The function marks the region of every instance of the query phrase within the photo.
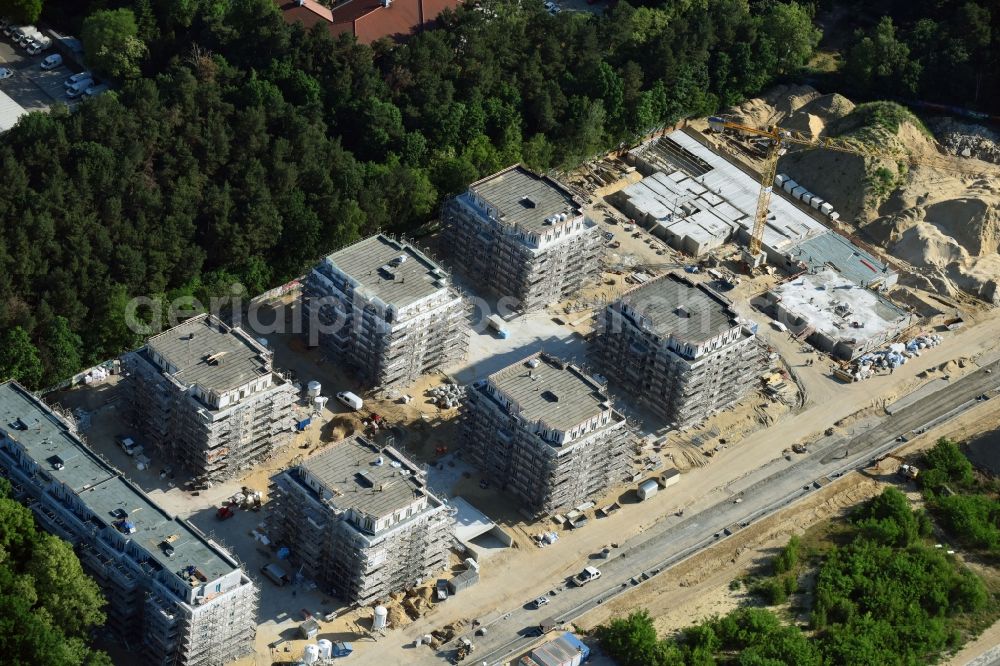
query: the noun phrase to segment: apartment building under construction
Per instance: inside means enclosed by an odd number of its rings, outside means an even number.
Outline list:
[[[379,234],[329,255],[315,267],[304,280],[302,302],[303,327],[313,344],[318,344],[337,360],[352,368],[365,387],[372,388],[407,385],[426,373],[462,360],[468,347],[469,329],[468,325],[469,307],[452,284],[448,273],[412,245]]]
[[[454,537],[454,512],[427,489],[423,470],[391,447],[380,448],[357,435],[305,460],[300,466],[277,474],[270,486],[266,530],[272,542],[289,548],[291,562],[300,568],[304,576],[345,601],[367,604],[407,588],[448,566],[448,550]]]
[[[764,349],[748,326],[740,321],[730,301],[707,287],[675,274],[667,274],[628,292],[596,314],[595,359],[610,380],[637,400],[647,405],[674,427],[687,427],[737,401],[752,389],[766,363]]]
[[[164,460],[179,464],[198,477],[208,481],[224,480],[268,457],[278,448],[290,441],[294,425],[292,406],[297,397],[294,386],[272,370],[272,353],[259,341],[239,328],[231,328],[213,315],[200,315],[149,339],[144,347],[123,357],[124,364],[131,374],[126,392],[141,439],[156,448]]]
[[[624,417],[615,410],[602,384],[575,366],[543,354],[536,354],[491,375],[468,388],[463,417],[463,432],[467,450],[486,478],[519,496],[525,510],[537,515],[552,514],[598,496],[626,477],[630,470],[630,434]]]
[[[566,188],[550,178],[536,175],[518,164],[472,184],[468,190],[447,203],[443,213],[444,230],[442,238],[451,261],[478,286],[499,295],[517,299],[516,309],[527,312],[564,300],[598,275],[601,234],[596,224],[584,216],[579,203]]]
[[[99,584],[107,600],[105,628],[129,648],[132,662],[157,666],[219,666],[253,653],[257,619],[258,591],[234,557],[187,522],[171,516],[84,444],[72,425],[19,385],[12,382],[0,384],[0,473],[11,482],[14,497],[29,507],[42,528],[72,544],[85,570]]]

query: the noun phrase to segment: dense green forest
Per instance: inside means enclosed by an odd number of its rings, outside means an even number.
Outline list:
[[[977,551],[979,555],[995,560],[1000,554],[1000,480],[976,473],[968,459],[954,442],[942,438],[924,457],[919,481],[929,509],[942,525],[946,532],[965,547]]]
[[[659,639],[647,612],[639,611],[599,628],[597,633],[606,649],[624,666],[708,666],[712,664],[815,666],[823,664],[929,664],[1000,617],[1000,599],[981,578],[928,540],[934,527],[926,514],[912,511],[905,494],[891,487],[856,510],[846,524],[833,527],[824,538],[808,546],[795,537],[773,559],[767,572],[753,581],[734,581],[734,589],[748,583],[750,593],[772,608],[744,607],[686,629],[675,639]],[[805,629],[782,618],[805,614],[810,619]]]
[[[760,90],[776,77],[801,67],[820,38],[807,8],[790,1],[748,4],[742,0],[687,0],[637,8],[620,1],[604,16],[565,12],[553,17],[535,0],[516,3],[488,0],[442,16],[439,29],[425,31],[399,46],[381,42],[370,47],[285,25],[271,0],[48,0],[41,17],[83,36],[93,67],[115,77],[118,89],[68,111],[30,115],[0,139],[0,332],[0,377],[13,376],[34,387],[49,385],[78,369],[140,343],[140,337],[124,326],[123,311],[131,295],[213,295],[239,280],[253,293],[284,282],[329,250],[378,229],[407,230],[433,217],[441,199],[483,175],[520,160],[538,169],[573,163],[685,116],[705,114]]]
[[[895,97],[905,99],[918,99],[1000,114],[1000,6],[993,0],[820,0],[821,13],[829,20],[828,40],[844,55],[844,69],[829,81],[840,92],[862,98]]]
[[[90,632],[104,623],[104,600],[96,583],[85,574],[71,546],[59,538],[37,530],[31,510],[9,497],[10,483],[0,477],[0,646],[1,662],[8,664],[44,664],[48,666],[111,666],[107,655],[88,648]]]

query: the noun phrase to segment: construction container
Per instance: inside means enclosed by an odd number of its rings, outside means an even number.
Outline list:
[[[637,490],[639,501],[644,501],[654,496],[659,491],[659,485],[656,480],[651,479],[640,484]]]
[[[782,187],[785,191],[790,193],[796,187],[798,187],[798,183],[793,180],[789,179],[783,183]]]
[[[815,209],[819,210],[825,202],[820,198],[814,195],[811,200],[810,205]]]
[[[307,640],[311,639],[317,635],[320,627],[317,621],[311,618],[299,624],[299,632],[302,638]]]
[[[470,569],[456,575],[448,581],[448,587],[449,591],[452,595],[456,594],[460,591],[468,588],[477,583],[479,579],[478,570]]]
[[[805,205],[810,205],[813,199],[814,195],[809,192],[804,192],[801,196],[801,200]]]
[[[794,198],[799,199],[806,193],[808,193],[808,191],[804,186],[798,185],[791,190],[790,189],[790,193]]]
[[[781,188],[788,179],[788,176],[784,174],[776,174],[774,182],[774,185]]]
[[[659,478],[659,484],[664,488],[666,488],[677,483],[680,479],[680,471],[672,468],[665,471]]]
[[[827,202],[823,202],[820,206],[820,211],[828,216],[834,212],[833,205]]]

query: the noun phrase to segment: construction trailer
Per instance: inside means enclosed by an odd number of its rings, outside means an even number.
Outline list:
[[[600,365],[602,374],[636,400],[646,405],[675,428],[687,427],[734,403],[752,390],[760,373],[767,367],[766,351],[749,326],[738,317],[729,300],[702,284],[696,284],[681,275],[669,273],[628,292],[596,313],[595,359]]]
[[[463,407],[462,431],[469,458],[489,481],[506,488],[521,499],[525,510],[540,515],[550,515],[598,496],[625,478],[630,470],[629,445],[633,440],[624,416],[613,409],[612,402],[603,385],[578,367],[540,352],[499,371],[469,387]]]
[[[100,587],[107,602],[104,629],[126,646],[135,663],[157,666],[205,666],[232,662],[253,653],[258,601],[258,588],[229,553],[185,520],[174,518],[86,446],[73,425],[15,382],[0,383],[0,473],[10,481],[13,497],[33,510],[39,527],[71,543],[85,571]]]
[[[292,408],[297,396],[293,385],[272,369],[272,353],[253,336],[238,328],[232,328],[213,315],[203,314],[150,338],[144,347],[123,357],[123,364],[129,373],[124,394],[143,441],[152,444],[161,458],[172,464],[178,464],[200,479],[213,482],[226,480],[268,458],[291,439],[295,426]]]
[[[603,244],[599,227],[583,214],[581,204],[568,189],[553,179],[533,173],[521,165],[515,165],[470,185],[467,191],[448,201],[442,212],[443,231],[442,238],[449,260],[480,289],[515,299],[519,310],[525,312],[535,311],[565,299],[588,283],[597,280],[600,268],[600,255]]]
[[[391,447],[380,448],[357,435],[307,459],[297,467],[278,474],[272,481],[266,511],[266,531],[272,543],[288,548],[290,561],[303,576],[345,601],[364,605],[411,587],[414,583],[446,568],[454,530],[453,510],[428,491],[423,469]]]
[[[426,373],[462,360],[466,356],[471,308],[453,285],[450,276],[441,266],[410,244],[379,233],[325,257],[304,279],[302,295],[303,329],[311,344],[317,344],[333,358],[351,368],[366,388],[377,388],[407,385]]]

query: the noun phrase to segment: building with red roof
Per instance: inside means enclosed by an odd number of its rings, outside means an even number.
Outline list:
[[[314,0],[274,0],[287,23],[301,23],[307,30],[318,24],[325,24],[333,37],[345,33],[353,34],[360,43],[368,44],[384,37],[400,39],[412,34],[431,24],[444,9],[457,7],[461,0],[346,0],[335,5],[332,9]]]

